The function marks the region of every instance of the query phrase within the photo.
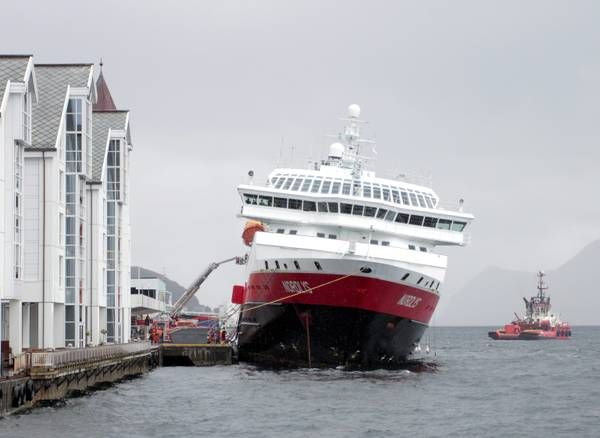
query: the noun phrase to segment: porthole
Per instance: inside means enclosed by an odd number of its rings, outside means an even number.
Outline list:
[[[297,270],[298,269],[299,271],[300,267],[299,262],[295,260],[294,259],[294,264]]]
[[[367,274],[372,272],[372,269],[369,267],[361,267],[360,270],[363,273],[367,273]]]

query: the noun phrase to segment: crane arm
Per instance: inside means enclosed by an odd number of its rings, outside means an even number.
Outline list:
[[[175,303],[169,317],[173,318],[177,317],[183,308],[195,294],[203,283],[213,271],[223,264],[236,260],[236,264],[245,264],[247,260],[247,256],[245,257],[233,257],[217,262],[210,263],[206,269],[201,274]]]

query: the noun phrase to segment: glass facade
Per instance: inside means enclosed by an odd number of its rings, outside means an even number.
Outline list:
[[[83,98],[71,98],[68,102],[65,123],[65,162],[64,185],[65,208],[64,223],[64,245],[65,249],[64,266],[65,308],[65,345],[81,347],[85,346],[84,326],[85,306],[84,298],[86,271],[86,242],[85,238],[86,220],[85,176],[89,162],[87,155],[91,154],[89,137],[90,133],[90,104]],[[63,189],[63,175],[61,171],[60,193]]]

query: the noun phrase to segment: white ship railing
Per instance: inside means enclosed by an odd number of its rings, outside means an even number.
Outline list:
[[[151,344],[148,340],[143,342],[109,345],[76,349],[67,349],[58,351],[46,352],[35,352],[31,353],[31,367],[36,367],[53,368],[95,361],[109,360],[117,357],[145,352],[151,350]]]

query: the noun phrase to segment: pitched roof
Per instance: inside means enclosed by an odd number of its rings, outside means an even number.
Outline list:
[[[102,63],[100,64],[101,68],[100,73],[96,83],[97,93],[97,100],[93,106],[94,111],[98,110],[101,111],[109,111],[116,110],[116,106],[114,102],[109,89],[103,75],[102,68]]]
[[[127,130],[127,121],[128,111],[93,111],[92,132],[93,132],[92,147],[92,180],[96,181],[100,181],[102,177],[102,171],[106,154],[106,149],[108,141],[109,129]]]
[[[89,85],[89,80],[92,70],[92,64],[35,64],[38,89],[38,103],[33,105],[32,116],[32,144],[34,148],[41,148],[56,147],[57,136],[65,102],[68,86],[75,87],[85,87]]]
[[[0,102],[2,100],[8,80],[15,81],[24,82],[28,63],[32,55],[0,55]]]

